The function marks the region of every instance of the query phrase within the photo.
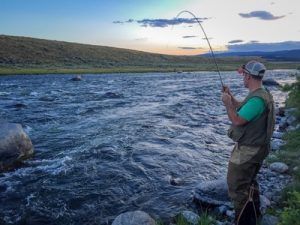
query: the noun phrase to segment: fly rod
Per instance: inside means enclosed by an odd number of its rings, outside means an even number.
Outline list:
[[[175,18],[176,20],[181,14],[186,13],[188,13],[194,17],[194,18],[197,22],[201,28],[201,29],[203,32],[206,40],[210,49],[211,54],[215,65],[216,66],[219,77],[222,87],[222,89],[224,89],[224,85],[220,72],[219,67],[216,60],[215,55],[212,48],[208,38],[205,31],[198,18],[191,12],[187,10],[184,10],[179,13],[178,14]]]

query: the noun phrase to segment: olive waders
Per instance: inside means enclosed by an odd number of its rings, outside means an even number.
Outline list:
[[[242,214],[246,204],[249,199],[253,200],[255,210],[255,214],[258,218],[260,215],[259,186],[256,180],[256,176],[260,169],[264,160],[269,153],[270,145],[270,141],[273,133],[275,122],[275,114],[273,98],[269,91],[263,88],[259,88],[248,95],[237,110],[239,110],[251,97],[259,97],[264,100],[265,108],[264,112],[257,118],[241,126],[234,126],[232,125],[228,131],[228,136],[236,143],[231,154],[228,167],[227,179],[229,196],[232,199],[235,211],[235,224],[242,225],[238,223],[238,219]],[[252,191],[250,193],[250,187],[252,187]]]

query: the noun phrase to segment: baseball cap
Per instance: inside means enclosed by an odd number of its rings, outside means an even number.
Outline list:
[[[263,77],[266,70],[266,68],[262,63],[252,60],[254,61],[249,61],[247,64],[243,65],[238,69],[238,73],[242,74],[244,72],[249,74],[255,76]]]

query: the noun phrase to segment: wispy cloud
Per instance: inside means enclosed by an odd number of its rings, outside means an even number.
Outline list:
[[[198,19],[198,21],[203,22],[203,21],[209,19],[205,17],[204,18],[197,18],[197,19],[193,18],[183,18],[165,19],[150,19],[136,20],[130,19],[126,21],[113,21],[114,24],[118,24],[131,23],[135,22],[139,24],[143,27],[160,27],[162,28],[175,25],[188,24],[193,24],[197,23],[197,20]]]
[[[234,44],[244,42],[243,40],[239,39],[235,40],[232,40],[227,43],[231,44]]]
[[[249,13],[239,13],[240,16],[244,18],[257,18],[263,20],[275,20],[280,19],[285,17],[285,15],[281,16],[275,16],[269,12],[265,11],[253,11]]]
[[[256,40],[252,40],[248,43],[258,43],[260,42]]]
[[[243,44],[239,44],[227,45],[228,51],[233,52],[239,52],[258,51],[276,51],[287,50],[300,49],[300,41],[289,41],[273,43],[264,43],[252,42],[254,41]]]
[[[148,38],[137,38],[133,40],[137,41],[142,42],[149,40],[148,39]]]
[[[184,36],[181,38],[195,38],[199,36],[197,36]]]
[[[204,48],[198,47],[178,47],[179,49],[188,50],[202,49]]]

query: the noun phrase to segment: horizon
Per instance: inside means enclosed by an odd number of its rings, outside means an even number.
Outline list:
[[[155,0],[150,1],[142,0],[138,1],[122,0],[116,0],[109,2],[93,0],[86,1],[80,0],[75,1],[67,0],[62,2],[57,0],[46,0],[42,1],[34,0],[25,1],[19,0],[2,0],[0,4],[0,34],[12,36],[19,36],[42,39],[52,40],[136,50],[146,52],[173,55],[197,55],[209,52],[208,45],[198,23],[188,14],[181,14],[179,18],[175,18],[178,13],[184,10],[189,10],[195,14],[202,24],[214,51],[230,52],[273,51],[300,49],[300,25],[296,23],[300,18],[300,3],[295,0],[290,0],[288,4],[279,0],[248,1],[234,0],[228,0],[226,5],[217,6],[220,0],[204,0],[200,1],[192,0],[167,0],[163,1]]]

